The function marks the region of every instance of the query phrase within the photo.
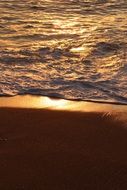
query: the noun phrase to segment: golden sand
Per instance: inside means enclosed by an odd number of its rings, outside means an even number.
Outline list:
[[[46,97],[36,97],[24,96],[26,97],[2,98],[0,100],[0,178],[0,190],[15,190],[19,189],[32,190],[94,190],[115,190],[113,189],[124,190],[127,186],[127,106],[122,106],[107,104],[100,104],[84,102],[79,102],[49,99]]]

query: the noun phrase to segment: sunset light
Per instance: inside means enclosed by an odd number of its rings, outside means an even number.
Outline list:
[[[0,190],[127,190],[127,0],[0,0]]]

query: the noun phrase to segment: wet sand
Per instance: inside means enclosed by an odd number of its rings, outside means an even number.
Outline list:
[[[33,99],[28,96],[20,99],[20,97],[0,99],[0,180],[0,190],[42,190],[97,190],[122,190],[127,189],[127,106],[122,106],[107,104],[101,104],[81,102],[53,100],[42,98],[41,101],[37,98]]]

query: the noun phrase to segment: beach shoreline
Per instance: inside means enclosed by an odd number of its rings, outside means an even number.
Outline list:
[[[127,109],[127,105],[114,102],[89,101],[77,100],[71,100],[63,99],[55,97],[51,97],[38,95],[18,95],[16,96],[1,96],[0,99],[0,108],[6,107],[15,108],[27,108],[46,109],[51,109],[74,111],[79,111],[83,112],[90,111],[96,112],[97,111],[111,111],[116,112],[121,111],[119,112],[125,111],[126,113]]]
[[[4,190],[17,189],[23,189],[27,190],[32,189],[37,190],[41,189],[48,190],[85,190],[97,189],[101,190],[126,189],[127,185],[127,153],[126,149],[127,145],[127,106],[81,102],[51,99],[47,97],[33,97],[27,96],[23,97],[6,98],[0,98],[0,164],[0,189]]]

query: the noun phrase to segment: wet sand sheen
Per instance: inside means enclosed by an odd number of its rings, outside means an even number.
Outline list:
[[[0,189],[4,190],[17,189],[27,189],[62,190],[102,189],[100,190],[115,189],[126,189],[127,185],[127,153],[126,149],[127,145],[127,116],[127,106],[122,106],[90,103],[70,102],[66,101],[60,106],[67,109],[62,109],[57,105],[57,99],[53,106],[50,100],[48,106],[43,102],[39,108],[34,102],[35,106],[33,108],[30,103],[33,99],[29,97],[26,105],[25,96],[24,99],[24,106],[21,107],[21,102],[18,100],[14,107],[11,106],[11,100],[13,102],[16,97],[12,100],[10,97],[3,101],[0,98],[0,164]],[[42,97],[41,102],[46,99]]]

